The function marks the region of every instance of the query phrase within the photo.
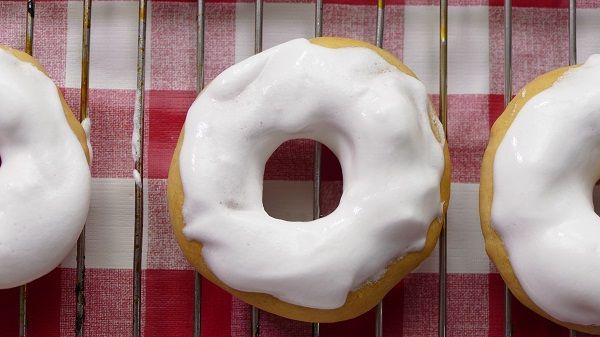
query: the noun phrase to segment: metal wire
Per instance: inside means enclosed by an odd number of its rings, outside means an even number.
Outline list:
[[[196,81],[197,95],[204,89],[204,69],[205,25],[205,0],[198,0],[197,7],[197,53],[196,62],[197,74]],[[193,337],[201,337],[201,308],[202,290],[201,285],[202,277],[197,271],[195,274],[194,291],[194,316]]]
[[[376,32],[376,46],[380,48],[382,48],[383,44],[384,22],[384,20],[385,0],[378,0],[377,7],[377,11]]]
[[[139,175],[140,179],[135,183],[135,219],[134,242],[134,256],[133,271],[134,275],[133,290],[133,337],[141,337],[141,298],[142,294],[141,273],[143,234],[144,194],[144,167],[143,163],[144,153],[144,114],[145,64],[147,0],[139,0],[138,50],[137,69],[137,82],[134,124],[138,128],[133,131],[138,133],[136,148],[140,150],[135,159],[135,169]]]
[[[196,272],[195,271],[194,288],[194,314],[193,337],[201,337],[201,307],[202,289],[201,285],[202,281],[202,277],[200,273]]]
[[[506,107],[509,103],[512,97],[512,0],[504,0],[504,40],[505,44],[504,57],[504,106]],[[506,284],[504,287],[504,319],[504,337],[512,337],[511,312],[511,294]]]
[[[260,313],[259,309],[253,306],[251,309],[251,323],[252,321],[251,328],[251,336],[254,337],[259,337],[260,335]]]
[[[377,5],[376,31],[376,37],[375,39],[377,47],[381,48],[383,47],[384,29],[384,18],[385,4],[385,0],[378,0]],[[383,328],[383,307],[382,302],[379,302],[376,309],[375,326],[376,326],[375,333],[375,337],[381,337]]]
[[[570,0],[569,3],[569,65],[573,65],[577,64],[577,59],[576,36],[576,0]]]
[[[314,164],[314,169],[313,192],[313,219],[317,219],[320,218],[320,193],[321,171],[321,160],[322,146],[320,142],[316,142],[314,151],[315,155]],[[312,337],[320,337],[320,323],[312,323]]]
[[[439,46],[440,50],[439,69],[439,109],[440,119],[444,129],[447,141],[448,136],[447,119],[447,48],[448,26],[448,5],[447,0],[441,0],[439,6],[440,13],[439,22]],[[443,218],[443,222],[439,240],[439,303],[438,326],[438,333],[440,337],[446,337],[446,312],[447,290],[447,215],[445,214]]]
[[[263,0],[256,0],[255,3],[255,51],[254,49],[255,54],[262,52],[263,34]]]
[[[26,32],[25,45],[25,52],[32,56],[33,54],[33,32],[34,28],[35,6],[35,0],[27,0]],[[19,337],[26,337],[27,335],[27,284],[23,284],[25,285],[20,286],[19,293]]]
[[[316,0],[315,7],[315,35],[316,37],[320,37],[322,36],[323,16],[323,0]]]
[[[27,0],[27,6],[26,29],[26,35],[25,52],[30,55],[33,55],[33,32],[34,28],[35,6],[35,0]]]
[[[315,337],[319,337],[320,335],[320,324],[318,323],[312,323],[312,336]]]
[[[376,308],[376,315],[375,336],[378,337],[382,337],[383,335],[383,303],[379,302]]]
[[[20,319],[19,328],[19,336],[22,337],[26,337],[27,335],[27,308],[26,304],[27,292],[27,286],[23,284],[20,288],[19,295],[19,307],[20,305],[19,314]]]
[[[255,0],[255,46],[254,50],[255,54],[262,52],[263,32],[263,0]],[[260,337],[260,312],[254,305],[251,309],[251,337]]]
[[[569,3],[569,65],[573,65],[577,64],[576,34],[577,29],[576,26],[576,0],[570,0]],[[577,337],[577,332],[573,330],[569,330],[569,337]]]
[[[321,169],[321,160],[322,146],[320,142],[315,142],[314,155],[313,198],[313,220],[319,219],[321,216],[320,201]],[[323,0],[316,0],[315,5],[315,37],[322,37],[323,15]],[[320,337],[320,323],[312,323],[311,330],[312,337]]]
[[[89,81],[90,36],[91,18],[91,0],[84,0],[83,7],[82,40],[81,86],[80,97],[80,123],[89,117],[88,101]],[[75,329],[76,337],[84,337],[85,307],[85,246],[86,230],[85,225],[77,241],[77,254],[76,259],[77,263],[76,270],[76,306]]]

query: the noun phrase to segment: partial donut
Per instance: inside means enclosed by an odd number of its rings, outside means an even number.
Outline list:
[[[0,270],[0,289],[15,287],[34,280],[49,272],[61,263],[74,246],[86,220],[90,199],[91,179],[88,163],[89,151],[84,130],[74,117],[57,87],[48,77],[38,62],[26,54],[0,45]]]
[[[595,214],[592,199],[593,188],[600,175],[600,55],[593,55],[583,65],[556,69],[537,78],[521,89],[494,124],[483,162],[481,173],[480,206],[481,224],[486,243],[486,249],[512,293],[525,305],[539,314],[568,328],[600,335],[600,284],[596,281],[600,271],[600,218]]]
[[[274,47],[237,64],[222,73],[200,94],[190,109],[173,158],[168,180],[168,202],[175,235],[186,257],[206,278],[243,300],[264,310],[296,320],[323,322],[339,321],[360,315],[376,305],[395,284],[427,257],[435,245],[441,228],[441,219],[449,203],[450,166],[443,131],[422,84],[409,69],[387,52],[364,42],[338,38],[319,38],[311,40],[298,39]],[[290,222],[270,217],[262,206],[262,186],[265,163],[274,150],[286,140],[308,137],[325,144],[337,155],[342,166],[344,191],[337,209],[326,217],[310,222]]]

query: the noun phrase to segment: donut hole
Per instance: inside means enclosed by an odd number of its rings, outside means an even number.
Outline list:
[[[266,164],[263,179],[263,206],[265,210],[271,217],[288,221],[298,221],[307,222],[313,220],[313,190],[314,168],[314,157],[315,141],[308,139],[294,139],[285,142],[278,147],[269,158]],[[320,195],[321,217],[328,215],[336,209],[339,204],[343,188],[343,177],[340,162],[332,151],[327,146],[322,146],[321,161],[321,191]]]

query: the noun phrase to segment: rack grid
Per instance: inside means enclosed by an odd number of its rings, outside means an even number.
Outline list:
[[[133,280],[134,293],[132,306],[133,314],[133,337],[141,336],[142,269],[141,264],[142,254],[144,195],[144,183],[143,179],[135,185],[135,198]],[[145,70],[147,0],[139,0],[137,79],[135,106],[135,125],[140,136],[137,140],[139,148],[143,149],[144,136]],[[439,0],[439,51],[439,117],[448,137],[447,129],[448,63],[447,53],[448,43],[448,0]],[[90,39],[92,0],[83,0],[83,19],[80,107],[80,122],[89,117],[88,107]],[[84,337],[85,305],[85,227],[77,241],[76,298],[76,318],[74,324],[76,337]],[[438,317],[440,337],[446,337],[446,288],[447,266],[447,237],[446,232],[447,218],[444,218],[439,241],[439,308]],[[512,97],[512,0],[504,0],[504,106],[508,105]],[[204,87],[205,77],[205,0],[197,0],[197,67],[196,90],[198,94]],[[320,203],[321,167],[322,144],[316,143],[314,150],[313,207],[313,220],[321,217]],[[569,57],[568,64],[572,65],[577,63],[576,44],[576,0],[569,0]],[[200,274],[196,273],[195,279],[193,336],[201,337],[201,307],[202,299]],[[35,13],[35,0],[26,0],[26,31],[25,52],[33,56],[33,33]],[[263,0],[255,0],[255,53],[262,51],[263,28]],[[27,285],[22,285],[19,291],[19,336],[27,337]],[[383,47],[385,0],[377,0],[376,9],[376,29],[375,44],[379,47]],[[504,300],[504,337],[512,337],[511,317],[511,309],[512,295],[505,285]],[[323,0],[315,0],[315,37],[323,36]],[[260,311],[252,306],[250,337],[260,337]],[[383,306],[380,302],[376,309],[375,337],[381,337],[383,329]],[[143,150],[140,154],[133,166],[143,178],[144,174]],[[312,323],[312,337],[318,337],[320,329],[319,323]],[[570,337],[577,337],[577,332],[569,330]]]
[[[143,180],[141,184],[136,184],[134,264],[133,337],[139,337],[141,333],[141,302],[141,251],[143,224]],[[146,18],[146,0],[139,0],[138,62],[138,78],[136,94],[136,111],[135,115],[137,131],[140,135],[136,147],[143,148],[143,132],[144,82]],[[439,62],[440,82],[439,115],[447,137],[447,28],[448,6],[447,0],[442,0],[439,5],[440,15],[439,40],[440,46],[440,58]],[[439,337],[446,337],[446,301],[447,249],[446,226],[447,219],[445,216],[439,241]],[[197,21],[197,93],[201,91],[204,85],[205,15],[205,0],[198,0]],[[321,217],[320,210],[321,156],[322,146],[317,142],[314,149],[315,159],[314,163],[313,196],[313,220]],[[263,48],[263,0],[255,0],[254,50],[255,54],[261,52]],[[194,303],[194,328],[193,333],[195,337],[201,335],[201,277],[197,272],[195,278]],[[383,47],[385,0],[378,0],[376,6],[376,30],[375,43],[379,48]],[[323,0],[315,0],[315,37],[322,36],[323,18]],[[250,337],[260,337],[260,310],[252,306]],[[383,330],[383,304],[379,303],[376,309],[375,337],[381,337]],[[143,178],[143,151],[140,151],[140,157],[136,162],[135,168]],[[312,323],[312,337],[320,336],[320,323]]]

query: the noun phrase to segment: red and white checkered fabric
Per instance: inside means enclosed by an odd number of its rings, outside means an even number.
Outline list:
[[[479,168],[492,123],[503,110],[503,12],[501,0],[450,0],[449,19],[449,139],[453,165],[453,188],[449,215],[448,336],[487,337],[503,336],[503,282],[485,255],[479,227],[478,206]],[[90,113],[92,121],[92,144],[94,149],[92,206],[87,226],[87,289],[86,336],[129,336],[132,329],[133,185],[130,149],[136,78],[137,1],[98,1],[93,1],[92,20]],[[143,261],[143,336],[190,336],[192,332],[194,274],[180,252],[171,234],[165,195],[168,165],[187,110],[195,96],[195,2],[187,0],[151,1],[148,22],[146,132],[147,201]],[[543,72],[568,63],[567,0],[514,0],[513,72],[515,90]],[[38,0],[36,5],[34,53],[62,89],[74,110],[79,108],[80,54],[82,5],[80,1]],[[438,9],[436,0],[388,0],[386,4],[384,46],[406,62],[422,79],[437,102],[438,86]],[[433,256],[390,293],[384,300],[384,336],[437,336],[437,256]],[[287,142],[273,155],[266,168],[265,207],[274,215],[307,219],[311,217],[312,142],[308,141]],[[252,54],[254,39],[254,8],[251,0],[215,0],[206,4],[206,72],[207,82],[230,65]],[[74,336],[74,304],[75,258],[73,253],[57,270],[30,284],[28,298],[29,336]],[[209,337],[247,336],[249,332],[249,307],[208,282],[203,282],[202,335]],[[312,37],[314,30],[314,4],[307,0],[267,0],[264,6],[264,48],[298,37]],[[375,36],[376,9],[374,0],[325,0],[323,33],[373,41]],[[592,53],[600,51],[600,1],[578,1],[578,51],[581,62]],[[26,2],[0,0],[0,44],[24,49]],[[514,337],[568,336],[567,330],[553,324],[515,303],[513,309]],[[341,191],[341,172],[333,154],[324,151],[322,210],[334,210]],[[322,337],[366,337],[374,333],[374,312],[343,323],[321,325]],[[18,336],[18,289],[0,291],[0,337]],[[290,321],[266,313],[261,316],[261,336],[310,336],[310,324]]]

